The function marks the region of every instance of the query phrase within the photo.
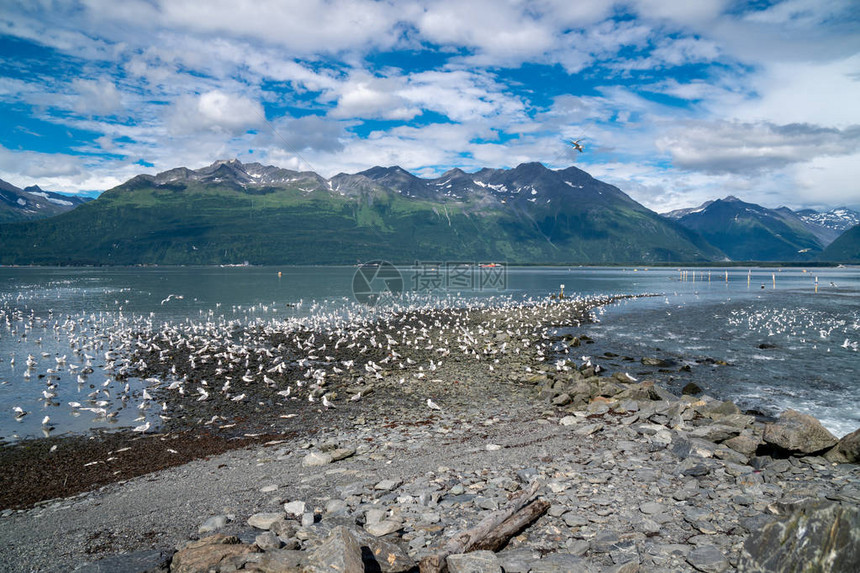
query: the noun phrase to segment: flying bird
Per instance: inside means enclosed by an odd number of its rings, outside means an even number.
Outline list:
[[[584,149],[580,142],[583,139],[579,139],[574,141],[572,140],[567,140],[565,141],[575,149],[580,152],[580,153],[584,151]]]

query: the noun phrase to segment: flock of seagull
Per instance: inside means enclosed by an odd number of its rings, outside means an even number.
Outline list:
[[[607,297],[569,298],[562,303],[532,298],[488,297],[484,299],[423,299],[415,295],[383,309],[348,303],[334,306],[311,303],[303,316],[280,318],[277,304],[232,308],[231,312],[216,314],[213,309],[192,320],[158,321],[154,315],[138,316],[120,312],[56,316],[52,312],[42,316],[19,305],[0,305],[0,335],[10,337],[28,348],[51,347],[28,353],[22,365],[16,352],[6,356],[11,373],[42,396],[11,407],[18,421],[41,408],[41,430],[46,437],[56,428],[64,400],[69,416],[91,415],[93,424],[132,420],[134,431],[144,433],[176,417],[193,418],[199,423],[230,427],[230,412],[247,404],[275,408],[304,399],[311,408],[336,408],[339,401],[356,402],[362,399],[362,387],[386,377],[402,384],[416,380],[439,383],[437,369],[452,356],[482,361],[490,373],[504,355],[526,353],[540,361],[549,360],[554,351],[545,338],[547,326],[567,309],[571,317],[585,317],[593,309],[611,300]],[[340,386],[358,388],[343,398],[334,390]],[[433,411],[443,407],[429,397],[425,405]],[[161,304],[182,297],[170,294]],[[555,367],[569,368],[562,359]]]

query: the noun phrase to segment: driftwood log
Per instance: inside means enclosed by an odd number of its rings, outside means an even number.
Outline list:
[[[550,505],[548,502],[539,500],[529,503],[541,485],[535,480],[530,488],[511,499],[508,507],[492,512],[475,526],[459,533],[447,541],[437,553],[424,557],[419,564],[420,573],[441,573],[446,570],[446,560],[449,555],[464,553],[478,549],[486,549],[494,551],[504,546],[511,537],[546,511]]]

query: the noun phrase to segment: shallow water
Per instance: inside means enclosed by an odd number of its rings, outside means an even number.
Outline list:
[[[403,283],[391,284],[374,275],[370,288],[376,292],[399,287],[415,300],[435,300],[441,307],[477,297],[517,300],[543,298],[563,288],[568,295],[656,294],[660,296],[627,300],[601,310],[597,323],[586,328],[598,343],[578,349],[606,367],[659,378],[674,386],[694,380],[712,394],[774,415],[788,406],[815,415],[839,436],[860,427],[858,348],[860,338],[860,269],[750,269],[723,270],[604,268],[591,267],[483,269],[477,266],[425,264],[400,270]],[[181,267],[171,268],[0,268],[0,437],[7,440],[157,422],[159,407],[151,402],[141,411],[143,381],[135,379],[116,380],[105,372],[106,351],[141,324],[190,321],[247,324],[255,321],[316,320],[335,314],[345,317],[368,309],[354,300],[355,267]],[[663,371],[603,355],[605,351],[633,357],[662,357],[674,364]],[[110,420],[67,404],[103,400],[116,417]],[[727,361],[731,366],[705,365],[706,359]],[[29,414],[17,418],[12,406],[19,406]],[[676,372],[684,363],[691,365],[691,373]],[[89,363],[94,372],[81,375]],[[35,364],[27,367],[28,355]]]

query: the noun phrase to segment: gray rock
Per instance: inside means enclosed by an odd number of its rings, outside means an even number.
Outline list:
[[[532,566],[531,573],[591,573],[595,570],[586,559],[571,554],[561,553],[553,553],[545,556],[539,561]]]
[[[331,457],[333,462],[342,460],[353,456],[356,452],[356,448],[337,448],[328,453]]]
[[[270,531],[267,531],[255,537],[255,544],[264,551],[269,551],[279,549],[281,546],[281,540],[275,534]]]
[[[302,459],[302,466],[308,467],[321,466],[332,463],[333,457],[330,453],[324,452],[311,452]]]
[[[256,513],[248,518],[248,524],[256,529],[265,530],[270,530],[272,526],[275,522],[283,520],[285,516],[283,513],[272,513],[266,512],[264,513]]]
[[[826,453],[825,458],[829,461],[840,463],[860,463],[860,428],[840,439],[836,446]]]
[[[374,487],[375,490],[382,491],[392,491],[398,487],[401,482],[397,480],[390,479],[386,479],[377,483]]]
[[[365,571],[377,571],[381,573],[399,573],[412,570],[415,563],[400,546],[384,539],[375,537],[358,528],[349,528],[359,542],[365,566]]]
[[[296,533],[297,528],[295,522],[292,521],[283,520],[277,521],[272,524],[269,530],[280,537],[280,538],[285,540],[293,537]]]
[[[639,564],[640,558],[636,545],[632,540],[629,540],[618,543],[616,546],[610,553],[610,557],[613,563],[617,565],[629,563],[634,563]]]
[[[260,571],[266,573],[304,571],[309,556],[306,552],[293,549],[281,549],[279,550],[271,550],[264,553],[256,564],[256,568]]]
[[[689,432],[691,437],[704,439],[713,442],[722,442],[740,434],[740,429],[736,427],[718,423],[714,423],[698,427]]]
[[[523,548],[509,550],[505,550],[496,555],[505,573],[529,573],[534,563],[540,559],[540,553],[531,549]]]
[[[699,386],[693,382],[688,382],[682,389],[682,395],[697,395],[702,393],[703,389]]]
[[[613,531],[606,531],[598,534],[591,542],[591,548],[593,552],[600,553],[608,553],[617,547],[617,545],[620,541],[620,537]]]
[[[502,568],[500,562],[494,553],[490,551],[475,551],[471,553],[451,555],[447,557],[446,562],[449,573],[502,573]]]
[[[783,412],[776,423],[769,423],[765,425],[763,436],[765,442],[787,451],[797,453],[810,454],[824,451],[834,446],[839,441],[827,429],[822,426],[818,420],[811,416],[790,409]]]
[[[380,522],[385,519],[388,515],[388,510],[384,508],[373,507],[365,512],[365,524],[375,524]]]
[[[585,517],[573,511],[568,511],[567,513],[563,514],[562,519],[568,527],[579,527],[587,525],[590,522]]]
[[[284,503],[284,509],[287,515],[295,517],[300,517],[305,513],[306,505],[304,501],[297,500],[290,502]]]
[[[364,572],[364,567],[362,556],[362,552],[359,542],[351,531],[345,527],[339,526],[333,529],[324,543],[312,552],[308,558],[307,572],[319,573],[335,571],[348,572]]]
[[[684,459],[693,456],[708,458],[712,458],[716,448],[715,444],[704,439],[681,435],[676,435],[673,440],[670,449],[677,457]]]
[[[402,522],[391,519],[387,519],[380,522],[367,524],[365,526],[365,530],[372,535],[379,537],[393,533],[401,529],[403,526]]]
[[[228,518],[224,515],[212,516],[199,526],[198,533],[202,534],[209,533],[222,528],[228,523]]]
[[[260,552],[257,547],[240,543],[238,537],[216,534],[197,541],[192,542],[174,554],[171,564],[171,573],[193,573],[198,571],[225,570],[228,566],[239,570],[248,560],[254,558],[249,555]]]
[[[789,514],[775,519],[750,534],[742,548],[738,564],[738,572],[764,571],[781,572],[797,571],[797,564],[803,564],[803,571],[817,571],[833,573],[856,572],[860,557],[860,510],[857,506],[828,502],[818,502],[803,506]]]
[[[640,511],[648,515],[652,515],[663,512],[666,509],[664,505],[656,502],[645,502],[639,506]]]
[[[325,510],[326,514],[332,514],[341,515],[346,513],[348,508],[346,501],[339,499],[332,499],[327,502],[325,506]]]
[[[720,573],[729,569],[730,564],[720,549],[712,545],[700,545],[689,552],[686,558],[689,564],[698,570],[707,573]]]

